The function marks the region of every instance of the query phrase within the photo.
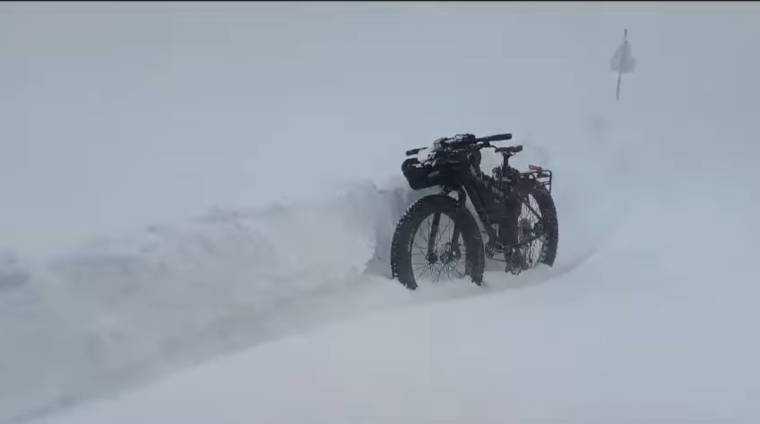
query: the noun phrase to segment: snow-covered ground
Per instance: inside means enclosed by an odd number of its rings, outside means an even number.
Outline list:
[[[632,6],[378,5],[220,5],[179,3],[163,5],[0,5],[3,123],[0,276],[0,421],[49,423],[216,422],[564,422],[757,422],[760,418],[760,343],[757,339],[758,256],[760,185],[756,177],[760,58],[751,52],[760,41],[760,6]],[[458,132],[485,134],[512,131],[525,149],[514,163],[521,169],[534,162],[553,168],[560,232],[558,263],[514,278],[492,265],[483,289],[461,281],[409,292],[388,278],[388,243],[396,218],[416,196],[399,177],[403,150]],[[623,79],[622,102],[614,102],[615,79],[608,62],[626,26],[639,68]],[[497,158],[487,155],[483,167],[489,170]]]

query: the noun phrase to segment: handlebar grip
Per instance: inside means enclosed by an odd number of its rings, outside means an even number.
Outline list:
[[[417,148],[408,150],[405,152],[407,156],[415,155],[416,154],[421,151],[426,149],[426,147],[420,147],[422,148]]]
[[[506,133],[504,134],[498,134],[490,136],[483,137],[476,140],[479,142],[503,141],[505,141],[509,140],[513,137],[511,133]]]

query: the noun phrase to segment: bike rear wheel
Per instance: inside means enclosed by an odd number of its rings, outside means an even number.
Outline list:
[[[505,252],[509,270],[514,273],[533,268],[542,263],[552,266],[556,257],[558,241],[558,223],[555,205],[549,192],[543,185],[532,181],[526,181],[517,188],[516,192],[520,199],[520,205],[510,229],[514,233],[512,238],[518,246],[510,252]]]

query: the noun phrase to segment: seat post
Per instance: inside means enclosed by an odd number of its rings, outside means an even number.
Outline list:
[[[512,155],[506,152],[501,152],[503,158],[502,167],[502,175],[506,175],[509,168],[509,162],[508,164],[509,159]]]

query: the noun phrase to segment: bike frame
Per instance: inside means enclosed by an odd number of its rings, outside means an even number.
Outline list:
[[[530,211],[543,225],[543,216],[531,206],[527,196],[514,189],[514,185],[518,184],[527,179],[535,179],[548,176],[551,185],[551,172],[541,174],[536,170],[523,174],[508,165],[509,154],[503,152],[503,164],[498,168],[502,176],[509,176],[513,179],[507,183],[495,179],[482,173],[474,164],[470,164],[468,169],[457,172],[452,184],[442,186],[442,194],[448,195],[455,190],[458,194],[457,199],[459,206],[465,208],[468,196],[491,243],[499,250],[503,252],[518,248],[540,238],[543,234],[518,242],[507,245],[502,243],[494,227],[494,221],[491,210],[501,207],[510,207],[515,208],[525,205]],[[430,237],[428,241],[428,254],[432,254],[436,236],[440,213],[434,215]],[[458,249],[459,230],[455,219],[452,237],[452,250]],[[495,197],[501,198],[505,201],[503,205],[497,202],[487,200]]]

